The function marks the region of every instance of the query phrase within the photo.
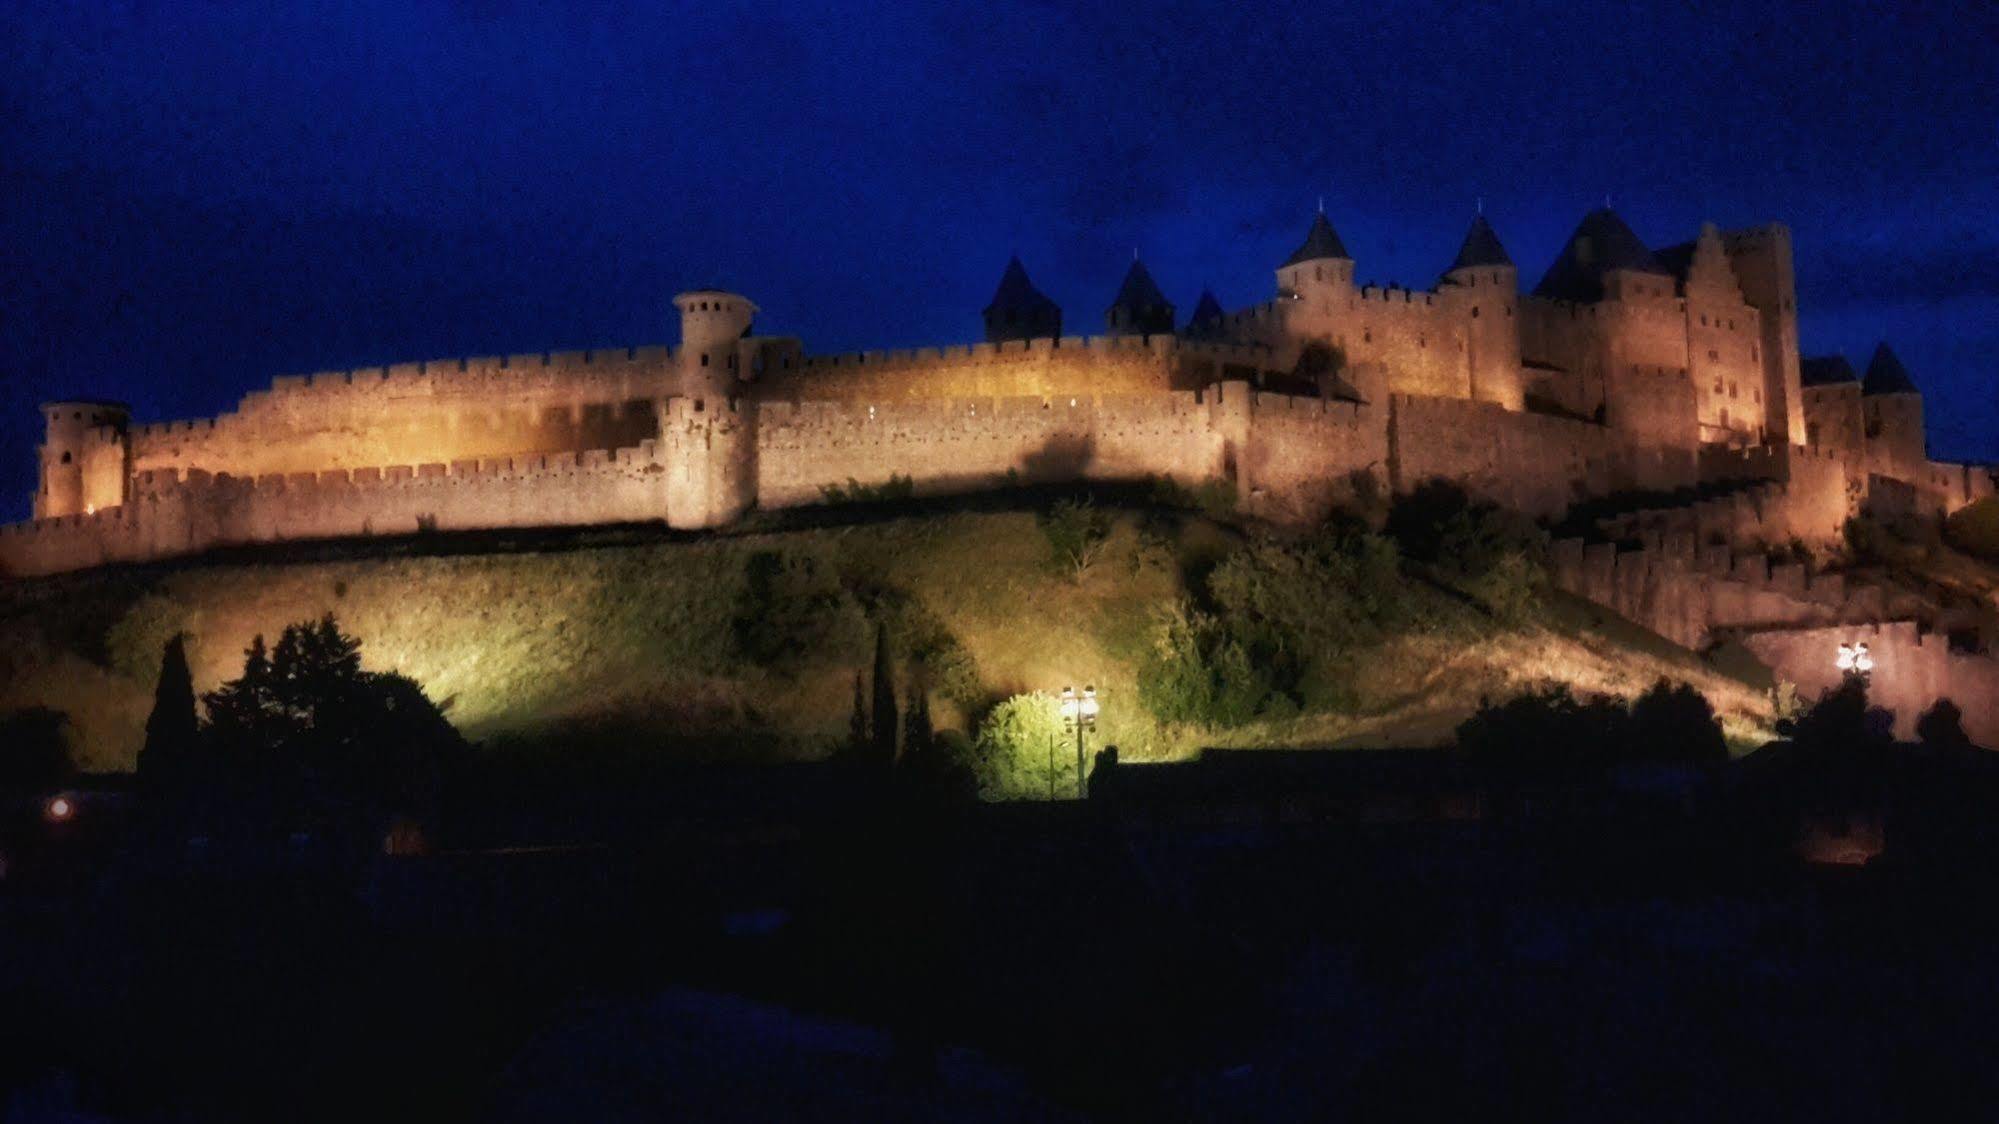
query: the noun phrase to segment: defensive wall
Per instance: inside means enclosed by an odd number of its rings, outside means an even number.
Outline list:
[[[1842,575],[1809,572],[1802,563],[1772,563],[1767,554],[1738,554],[1726,544],[1703,546],[1686,531],[1649,536],[1646,543],[1632,550],[1610,542],[1587,543],[1580,539],[1560,539],[1550,547],[1550,576],[1554,586],[1596,603],[1683,646],[1697,650],[1707,645],[1718,630],[1813,626],[1880,620],[1897,612],[1915,612],[1916,606],[1891,596],[1881,586],[1848,583]]]
[[[1919,716],[1939,699],[1948,699],[1962,709],[1962,728],[1974,743],[1986,746],[1999,745],[1999,662],[1987,656],[1954,650],[1945,635],[1924,630],[1915,620],[1752,630],[1741,634],[1740,641],[1780,678],[1796,684],[1802,698],[1809,700],[1840,684],[1842,674],[1835,659],[1840,644],[1866,643],[1874,663],[1868,685],[1869,704],[1893,711],[1896,737],[1913,740]]]
[[[1272,351],[1259,345],[1198,342],[1167,334],[1042,338],[946,347],[803,356],[795,366],[765,372],[749,392],[762,401],[831,399],[884,404],[903,399],[963,398],[1016,398],[1082,391],[1102,395],[1136,395],[1171,390],[1190,390],[1228,379],[1247,379],[1272,368]]]
[[[134,494],[122,505],[93,512],[0,527],[0,570],[13,577],[46,574],[118,562],[136,562],[190,554],[221,546],[326,538],[408,534],[420,531],[585,525],[658,519],[664,510],[666,471],[653,441],[632,448],[250,477],[210,474],[201,470],[149,470],[134,477]]]
[[[653,436],[658,426],[651,404],[678,392],[679,380],[672,350],[662,347],[633,348],[448,359],[275,378],[270,388],[245,395],[235,410],[210,419],[135,425],[130,428],[134,470],[201,470],[246,476],[629,446]]]

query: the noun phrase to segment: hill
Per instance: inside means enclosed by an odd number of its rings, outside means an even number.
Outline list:
[[[1388,551],[1374,571],[1339,551],[1376,549],[1385,539],[1327,548],[1259,537],[1191,512],[1138,507],[1098,509],[1107,533],[1099,556],[1080,574],[1054,560],[1042,513],[998,510],[882,515],[812,526],[767,521],[730,535],[685,537],[654,529],[513,538],[418,539],[210,557],[187,565],[102,570],[0,588],[0,711],[44,705],[69,715],[73,751],[90,770],[129,769],[139,748],[164,640],[184,630],[198,692],[236,673],[252,636],[331,611],[362,642],[367,665],[416,677],[465,734],[494,753],[786,759],[823,755],[845,735],[858,671],[869,666],[875,621],[887,623],[911,674],[928,681],[939,726],[966,728],[991,704],[1013,693],[1095,683],[1104,704],[1100,738],[1136,761],[1183,757],[1203,746],[1426,744],[1442,739],[1480,701],[1544,679],[1629,698],[1661,676],[1691,681],[1713,701],[1733,739],[1751,740],[1770,720],[1767,692],[1576,601],[1543,594],[1524,611],[1502,612]],[[1257,678],[1227,716],[1193,707],[1185,721],[1160,721],[1187,651],[1203,634],[1220,683],[1229,659]]]

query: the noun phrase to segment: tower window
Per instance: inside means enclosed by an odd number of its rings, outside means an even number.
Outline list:
[[[701,354],[701,361],[700,365],[703,367],[709,366],[709,355],[705,352]]]
[[[1478,306],[1473,306],[1471,310],[1471,317],[1476,320],[1480,315],[1480,310]]]
[[[72,462],[72,453],[68,451],[64,451],[61,457],[61,463],[68,464]]]

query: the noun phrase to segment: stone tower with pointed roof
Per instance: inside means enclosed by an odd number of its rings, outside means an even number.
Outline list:
[[[1481,212],[1474,217],[1454,261],[1441,279],[1437,293],[1462,323],[1470,397],[1519,411],[1524,404],[1518,316],[1518,271],[1494,229]]]
[[[1919,479],[1928,463],[1922,398],[1910,374],[1885,341],[1879,344],[1871,357],[1861,384],[1861,409],[1870,472],[1902,479]]]
[[[1062,330],[1062,315],[1059,306],[1034,286],[1016,255],[1009,260],[993,298],[983,312],[985,341],[995,343],[1013,340],[1060,337]]]
[[[1166,298],[1140,260],[1134,257],[1113,302],[1106,311],[1106,326],[1112,335],[1136,335],[1173,334],[1176,308]]]

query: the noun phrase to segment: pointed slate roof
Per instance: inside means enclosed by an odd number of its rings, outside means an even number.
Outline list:
[[[1477,214],[1474,218],[1454,262],[1447,272],[1465,268],[1503,266],[1510,267],[1514,264],[1492,227],[1482,214]]]
[[[1217,323],[1224,319],[1224,311],[1210,290],[1204,289],[1200,297],[1189,321],[1189,327],[1213,322]]]
[[[1819,357],[1806,358],[1801,361],[1801,384],[1805,386],[1817,386],[1859,382],[1859,376],[1844,355],[1832,355]]]
[[[1316,215],[1304,241],[1282,265],[1286,267],[1308,261],[1327,259],[1351,259],[1346,249],[1322,210]]]
[[[1601,299],[1603,292],[1602,278],[1614,268],[1671,276],[1623,220],[1608,208],[1600,208],[1585,216],[1558,257],[1536,287],[1533,296],[1589,303]]]
[[[1878,346],[1869,363],[1863,383],[1863,394],[1868,396],[1903,393],[1920,393],[1909,373],[1885,342]]]
[[[1136,311],[1156,308],[1170,304],[1141,262],[1134,259],[1111,306],[1112,309],[1124,308]]]
[[[1052,306],[1054,302],[1034,287],[1018,257],[1013,255],[1008,262],[992,301],[985,311],[988,315],[997,312],[1035,313]]]

